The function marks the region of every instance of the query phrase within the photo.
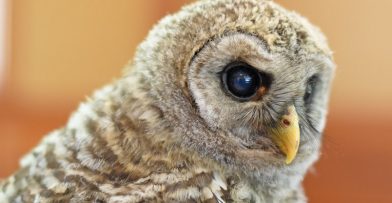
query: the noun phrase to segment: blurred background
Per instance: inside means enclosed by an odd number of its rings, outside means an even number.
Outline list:
[[[183,4],[191,1],[183,0],[162,1],[158,0],[100,0],[36,0],[32,1],[18,0],[0,0],[0,179],[9,176],[18,166],[18,160],[34,146],[48,132],[65,124],[70,113],[75,110],[79,102],[94,90],[120,76],[122,68],[132,56],[137,45],[142,41],[153,24],[164,15],[177,11]],[[391,57],[392,49],[392,0],[331,0],[325,1],[303,0],[275,0],[287,8],[295,10],[309,18],[313,23],[321,27],[329,39],[338,67],[331,100],[329,119],[325,137],[322,158],[305,179],[306,192],[311,202],[392,202],[392,123],[392,61]]]

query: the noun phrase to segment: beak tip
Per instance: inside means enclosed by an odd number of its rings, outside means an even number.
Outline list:
[[[297,143],[294,148],[290,148],[290,150],[285,152],[286,158],[285,163],[287,164],[291,164],[293,162],[297,155],[299,143],[297,140],[296,144]]]
[[[290,157],[288,155],[285,161],[286,164],[288,165],[292,163],[295,157]]]

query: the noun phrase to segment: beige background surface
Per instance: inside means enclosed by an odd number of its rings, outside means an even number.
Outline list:
[[[100,0],[37,0],[31,1],[13,0],[11,7],[7,9],[11,23],[7,32],[7,44],[0,44],[3,56],[9,56],[8,64],[2,79],[6,81],[0,88],[0,177],[6,177],[17,168],[18,159],[36,144],[44,134],[63,125],[78,103],[94,90],[120,76],[121,68],[132,56],[136,46],[145,36],[153,24],[164,15],[176,10],[188,0],[176,0],[164,1],[156,0]],[[338,65],[337,74],[332,96],[329,122],[327,127],[322,158],[305,180],[306,190],[311,202],[392,202],[392,149],[391,145],[392,97],[391,65],[392,41],[392,0],[330,0],[326,1],[304,0],[275,0],[290,9],[293,9],[306,16],[315,24],[319,25],[328,37]]]

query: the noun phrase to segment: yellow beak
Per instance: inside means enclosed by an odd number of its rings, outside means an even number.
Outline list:
[[[290,164],[296,156],[299,147],[300,137],[300,133],[298,115],[294,106],[293,105],[288,107],[288,113],[281,118],[280,123],[276,129],[272,129],[272,139],[279,148],[286,156],[286,164]]]

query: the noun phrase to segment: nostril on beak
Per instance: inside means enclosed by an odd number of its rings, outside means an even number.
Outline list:
[[[291,122],[287,119],[283,119],[283,121],[282,121],[286,128],[287,127],[291,125]]]

